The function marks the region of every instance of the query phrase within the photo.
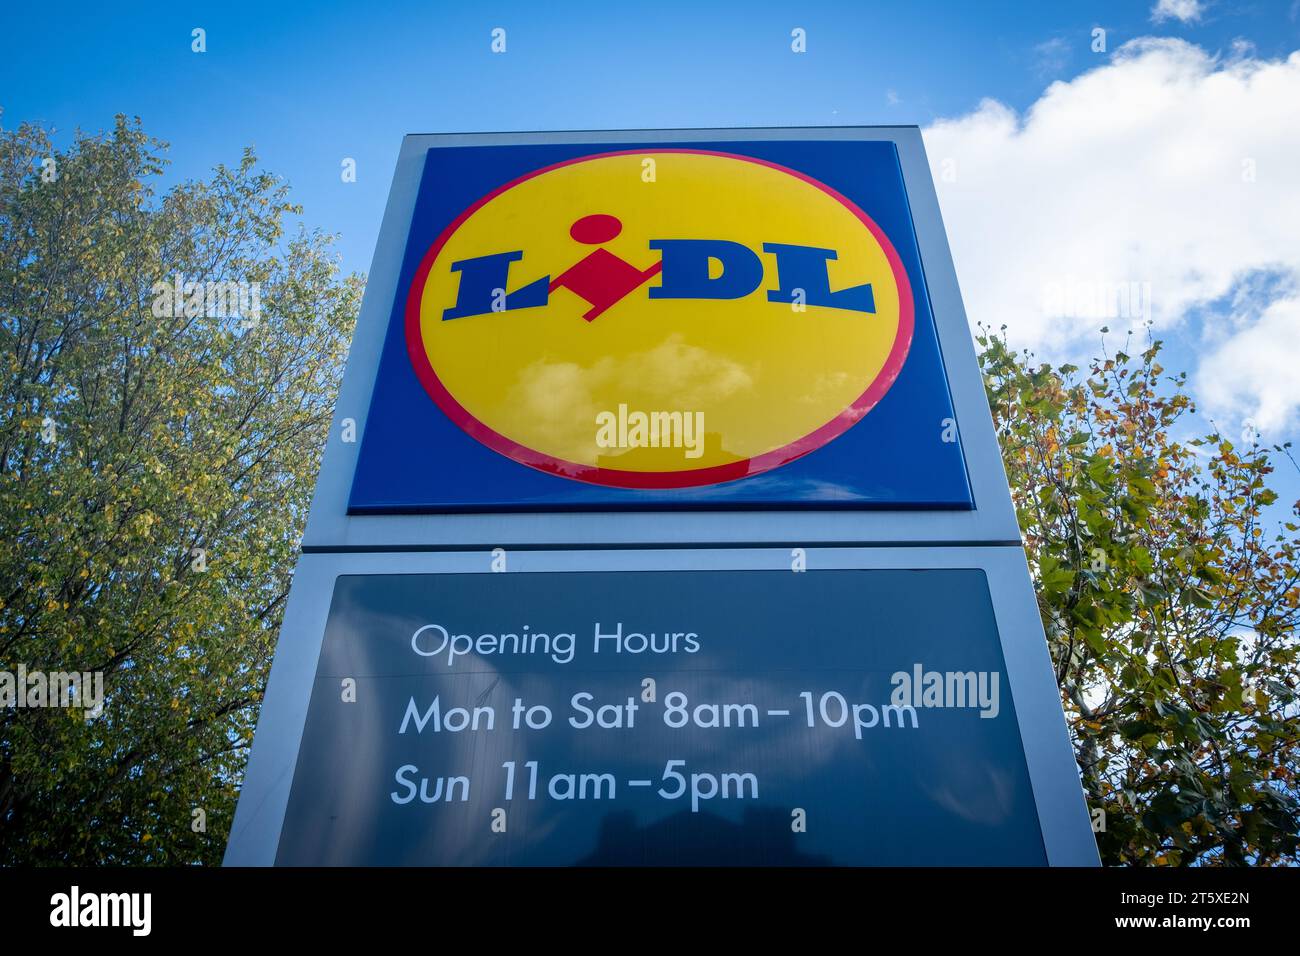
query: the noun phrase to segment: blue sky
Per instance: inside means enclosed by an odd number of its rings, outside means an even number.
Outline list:
[[[966,113],[988,96],[1021,110],[1035,101],[1049,82],[1095,65],[1090,30],[1105,27],[1110,48],[1155,29],[1144,3],[692,3],[452,3],[365,4],[322,1],[296,9],[290,4],[127,4],[77,3],[9,6],[0,36],[0,103],[6,128],[30,119],[67,131],[110,127],[115,112],[141,116],[148,132],[171,143],[172,176],[199,177],[217,161],[234,161],[245,145],[254,145],[265,166],[288,179],[310,222],[341,234],[340,249],[346,267],[367,270],[398,146],[407,132],[762,125],[919,124]],[[1166,21],[1156,33],[1188,36],[1204,47],[1227,49],[1235,37],[1246,36],[1268,57],[1300,47],[1289,2],[1238,2],[1211,8],[1201,25]],[[357,159],[358,182],[340,182],[342,157]],[[790,30],[807,30],[808,53],[792,54]],[[507,30],[507,53],[490,52],[491,29]],[[191,53],[191,29],[206,29],[207,53]]]
[[[179,4],[160,10],[141,4],[10,5],[0,17],[0,123],[38,122],[57,129],[62,144],[74,128],[107,129],[117,111],[141,117],[148,132],[171,143],[170,179],[199,177],[251,144],[265,166],[288,180],[309,224],[337,234],[344,268],[367,271],[399,145],[407,132],[766,125],[919,124],[934,164],[949,156],[960,173],[939,191],[968,308],[976,319],[1010,325],[1017,340],[1055,358],[1076,358],[1095,352],[1097,317],[1046,315],[1041,291],[1083,278],[1151,286],[1157,328],[1170,344],[1170,366],[1190,371],[1197,399],[1230,433],[1254,421],[1269,442],[1294,436],[1300,402],[1300,285],[1300,248],[1292,224],[1300,219],[1300,85],[1300,3],[1293,0],[1163,0],[1083,3],[598,3],[357,4],[322,1],[308,5]],[[356,159],[357,182],[341,182],[340,162]],[[491,53],[491,30],[506,30],[506,53]],[[794,28],[807,31],[807,53],[790,50]],[[195,27],[206,30],[207,53],[190,51]],[[1096,27],[1105,30],[1105,51],[1094,51]]]

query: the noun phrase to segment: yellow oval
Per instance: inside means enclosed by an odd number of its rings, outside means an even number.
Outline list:
[[[668,149],[583,156],[530,173],[483,197],[446,229],[425,256],[407,299],[407,341],[416,373],[439,406],[470,435],[521,463],[579,480],[620,487],[683,487],[716,483],[766,471],[822,446],[863,417],[891,385],[906,358],[912,331],[912,296],[905,272],[889,239],[865,213],[834,190],[798,172],[756,158],[705,151]],[[509,267],[506,295],[544,278],[553,283],[599,250],[598,260],[576,270],[598,286],[655,268],[660,255],[649,243],[664,239],[724,240],[745,246],[759,256],[765,277],[754,292],[736,299],[651,299],[663,276],[650,277],[588,320],[592,302],[564,284],[552,288],[545,304],[444,320],[457,303],[462,275],[455,264],[507,252],[522,253]],[[768,301],[767,291],[781,287],[774,254],[761,251],[765,242],[835,250],[826,268],[832,291],[870,283],[875,312]],[[622,228],[605,242],[579,242],[570,228],[588,217],[614,217]],[[638,412],[658,431],[638,434]]]

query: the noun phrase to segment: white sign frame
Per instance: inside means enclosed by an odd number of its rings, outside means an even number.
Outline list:
[[[491,573],[491,551],[506,549],[508,573],[556,573],[597,570],[788,570],[792,548],[805,548],[809,569],[979,568],[988,580],[1049,866],[1096,866],[1099,861],[974,348],[920,132],[907,126],[410,135],[403,142],[324,458],[224,862],[228,865],[271,865],[275,859],[335,580],[341,574]],[[466,146],[554,143],[580,144],[753,141],[757,140],[888,141],[896,144],[963,451],[975,505],[974,510],[768,510],[347,515],[348,499],[428,150]],[[347,419],[354,423],[356,442],[342,441]]]

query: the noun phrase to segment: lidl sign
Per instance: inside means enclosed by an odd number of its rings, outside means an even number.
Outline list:
[[[410,135],[403,143],[289,596],[227,851],[229,865],[915,865],[1095,865],[1094,812],[1086,803],[919,129],[899,128]]]
[[[971,508],[970,489],[895,146],[889,142],[730,142],[719,144],[520,145],[429,149],[350,498],[352,513],[679,506]]]

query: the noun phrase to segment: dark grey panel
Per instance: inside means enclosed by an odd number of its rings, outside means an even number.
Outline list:
[[[700,571],[342,576],[337,581],[276,861],[282,864],[1042,864],[1046,861],[984,572],[977,570]],[[918,706],[911,715],[885,710],[894,692],[891,675],[913,673],[982,673],[985,690],[998,689],[997,706]],[[452,636],[442,654],[423,658],[412,649],[412,634],[438,624]],[[623,727],[571,727],[574,694],[593,712],[601,705]],[[552,722],[542,729],[513,728],[516,701],[550,708]],[[665,716],[670,693],[686,694],[691,719],[683,727],[668,726]],[[693,718],[699,704],[718,705],[718,720],[732,726],[702,727]],[[475,650],[448,660],[455,634],[475,639]],[[428,628],[417,645],[427,653],[443,643],[442,630]],[[479,729],[452,730],[461,713],[479,710]],[[839,696],[862,707],[839,726]],[[645,634],[647,645],[673,644],[677,651],[633,653]],[[641,701],[644,678],[654,678],[657,702]],[[344,702],[343,678],[356,680],[356,702]],[[493,810],[504,810],[505,833],[492,832]],[[621,625],[625,641],[594,640]],[[792,828],[796,809],[806,816],[806,833]],[[483,635],[518,635],[505,641],[477,641]],[[406,715],[413,700],[423,731]],[[505,798],[511,762],[515,793]]]

